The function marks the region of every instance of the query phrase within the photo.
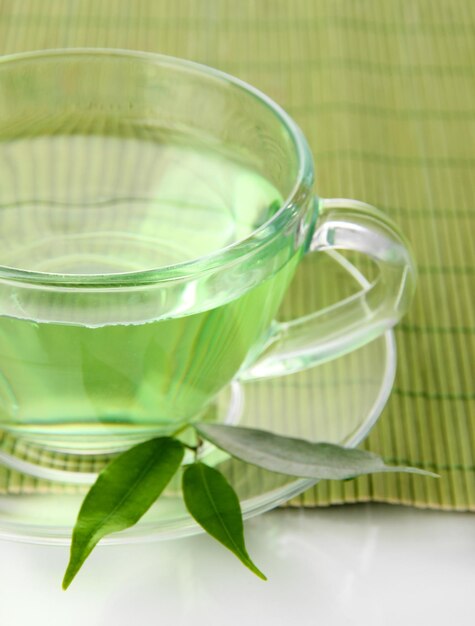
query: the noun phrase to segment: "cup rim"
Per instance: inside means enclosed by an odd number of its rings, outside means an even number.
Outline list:
[[[10,54],[0,57],[0,69],[4,64],[45,59],[49,57],[69,57],[74,58],[86,56],[135,58],[144,62],[172,67],[176,66],[213,77],[245,92],[267,107],[272,114],[276,116],[287,132],[293,144],[298,168],[292,188],[289,193],[273,216],[244,238],[202,256],[177,263],[137,271],[97,274],[63,274],[19,269],[0,264],[0,279],[64,287],[111,287],[138,286],[180,280],[239,262],[260,250],[276,237],[289,219],[295,216],[295,207],[302,201],[298,198],[303,187],[311,188],[314,176],[312,155],[306,140],[300,128],[284,109],[263,92],[246,82],[225,72],[204,64],[174,56],[138,50],[115,48],[75,47],[73,48],[54,48]]]

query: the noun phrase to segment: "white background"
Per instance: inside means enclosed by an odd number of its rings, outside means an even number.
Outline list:
[[[475,625],[475,518],[472,514],[440,513],[383,505],[349,505],[317,510],[275,511],[245,523],[249,553],[270,580],[262,583],[220,545],[204,535],[171,541],[123,546],[108,546],[96,549],[67,592],[61,591],[60,584],[68,556],[68,548],[0,542],[0,626],[140,626],[144,624],[206,626],[323,625],[406,626]]]

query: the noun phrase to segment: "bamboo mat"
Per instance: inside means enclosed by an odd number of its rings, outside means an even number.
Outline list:
[[[392,216],[412,242],[419,268],[419,285],[413,308],[396,330],[399,358],[398,373],[390,402],[380,420],[363,446],[383,455],[388,462],[413,464],[441,473],[441,480],[431,481],[412,475],[381,475],[344,483],[321,483],[290,503],[296,506],[314,506],[371,500],[442,509],[475,511],[475,389],[473,381],[475,345],[474,275],[475,193],[475,4],[469,0],[239,0],[154,0],[123,1],[0,0],[0,53],[57,47],[99,46],[148,50],[192,59],[234,74],[265,91],[294,117],[308,138],[315,158],[319,195],[326,197],[352,197],[373,203]],[[311,389],[306,389],[308,403],[315,401]]]

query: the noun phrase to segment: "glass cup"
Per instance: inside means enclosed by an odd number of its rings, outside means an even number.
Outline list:
[[[259,91],[219,71],[180,59],[128,51],[80,49],[47,51],[2,57],[0,67],[0,429],[21,440],[51,450],[80,454],[109,453],[155,435],[173,433],[186,423],[203,418],[213,399],[234,380],[279,376],[296,372],[351,351],[391,328],[407,310],[414,290],[414,264],[406,243],[394,225],[373,207],[354,200],[322,200],[313,195],[314,170],[311,154],[301,131],[282,109]],[[349,250],[365,254],[378,265],[378,276],[369,288],[329,308],[283,324],[274,320],[297,265],[305,254],[330,250]],[[315,275],[316,284],[325,282],[325,275]]]

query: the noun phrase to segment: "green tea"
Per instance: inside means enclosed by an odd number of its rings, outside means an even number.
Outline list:
[[[120,308],[111,306],[110,318],[98,317],[82,304],[81,295],[72,297],[67,317],[58,311],[55,293],[43,294],[41,303],[20,287],[10,296],[8,312],[0,302],[0,427],[51,448],[73,450],[110,449],[138,436],[173,431],[180,424],[197,416],[211,398],[232,379],[253,346],[263,342],[299,259],[295,257],[267,279],[233,299],[236,284],[222,290],[210,309],[202,304],[207,301],[206,285],[193,289],[192,281],[182,290],[179,305],[166,315],[142,319],[128,318],[129,307],[134,307],[133,295]],[[129,138],[61,135],[0,143],[0,156],[6,165],[0,174],[0,265],[27,270],[60,274],[109,274],[138,271],[176,264],[212,253],[247,236],[272,215],[282,200],[277,188],[252,168],[212,151],[190,146]]]

